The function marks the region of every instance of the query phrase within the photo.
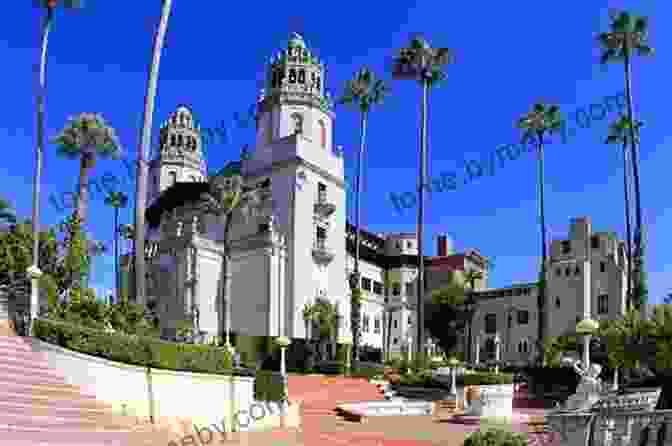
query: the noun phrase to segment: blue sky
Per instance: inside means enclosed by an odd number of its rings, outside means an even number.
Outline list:
[[[643,1],[621,2],[453,2],[391,3],[382,8],[376,3],[344,0],[328,10],[317,3],[232,3],[174,0],[167,45],[162,60],[154,130],[180,102],[191,105],[204,128],[229,122],[229,143],[207,147],[209,169],[215,169],[239,155],[242,144],[253,142],[253,128],[241,129],[232,122],[233,112],[246,113],[260,89],[265,61],[285,43],[291,31],[298,31],[328,65],[326,85],[337,96],[352,73],[366,64],[388,80],[390,56],[416,32],[424,32],[434,45],[455,49],[457,63],[447,68],[447,82],[430,93],[429,137],[430,173],[435,176],[444,171],[463,171],[462,162],[487,157],[499,146],[520,139],[513,122],[537,100],[557,103],[566,112],[601,101],[604,96],[622,91],[622,66],[599,67],[595,34],[607,28],[609,8],[626,8],[651,17],[651,42],[658,52],[651,60],[636,59],[634,69],[635,110],[646,124],[641,151],[642,198],[649,239],[647,262],[652,303],[671,290],[672,264],[664,248],[672,246],[672,222],[667,171],[672,164],[671,137],[666,134],[670,90],[667,79],[672,60],[664,43],[672,41],[663,24],[672,22],[672,9],[663,2]],[[156,0],[87,1],[88,10],[77,12],[58,11],[49,47],[47,117],[47,137],[53,137],[70,115],[85,111],[101,112],[117,130],[126,151],[133,159],[137,150],[150,55],[161,2]],[[538,267],[537,179],[535,159],[529,152],[490,175],[431,197],[427,215],[426,247],[433,255],[436,233],[448,232],[458,250],[474,247],[495,260],[491,286],[534,280]],[[619,150],[602,144],[608,127],[605,119],[577,132],[567,143],[548,146],[546,159],[547,221],[553,238],[564,237],[571,217],[590,215],[595,230],[614,230],[623,235],[622,171]],[[27,1],[7,3],[0,18],[0,54],[5,82],[0,138],[7,157],[0,164],[2,195],[11,200],[21,215],[30,215],[35,136],[34,64],[38,61],[39,22],[43,15]],[[420,90],[414,82],[391,82],[392,96],[370,116],[363,222],[371,231],[415,231],[415,212],[411,209],[399,215],[389,200],[389,193],[413,190],[416,182]],[[43,223],[54,224],[64,217],[48,201],[49,195],[75,190],[79,163],[59,158],[51,144],[46,151],[43,191]],[[348,109],[337,109],[335,144],[343,145],[348,169],[352,169],[358,142],[359,116]],[[99,198],[90,205],[90,229],[99,240],[112,240],[112,212]],[[94,178],[110,172],[120,176],[127,192],[133,192],[127,170],[120,161],[99,161]],[[102,288],[113,286],[112,258],[99,258],[94,268],[94,282]],[[123,214],[122,221],[131,219],[131,207]]]

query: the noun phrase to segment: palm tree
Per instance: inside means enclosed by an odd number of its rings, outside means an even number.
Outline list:
[[[16,216],[14,212],[10,203],[4,199],[0,198],[0,225],[15,224],[16,222]]]
[[[324,357],[325,343],[328,342],[332,344],[332,350],[335,342],[338,316],[337,306],[319,298],[314,304],[305,304],[302,313],[303,319],[306,325],[307,330],[313,323],[317,324],[320,347],[320,355],[322,360],[327,359]]]
[[[631,60],[634,55],[645,56],[652,55],[654,50],[648,43],[648,18],[634,15],[626,11],[611,14],[610,32],[599,33],[598,40],[603,50],[600,61],[602,65],[614,61],[622,61],[624,65],[627,113],[628,122],[636,122],[632,102],[631,75]],[[643,267],[643,231],[639,165],[639,143],[634,126],[629,126],[630,159],[632,166],[634,189],[635,212],[634,251],[633,255],[634,265],[633,277],[634,281],[633,288],[635,293],[633,302],[637,308],[641,308],[646,302],[641,290],[643,278],[641,275]]]
[[[427,183],[427,114],[429,89],[445,79],[444,67],[453,61],[452,53],[446,48],[432,48],[425,38],[418,36],[411,39],[409,47],[400,49],[394,60],[393,69],[393,78],[403,80],[414,80],[419,81],[422,87],[422,107],[420,141],[420,151],[418,189],[417,239],[418,246],[417,317],[418,332],[416,342],[416,350],[419,355],[423,351],[424,339],[424,319],[423,311],[425,286],[423,237],[424,217],[424,188]]]
[[[358,155],[358,170],[356,178],[355,207],[355,249],[354,270],[350,279],[350,285],[351,291],[360,288],[359,256],[360,244],[360,211],[361,183],[362,179],[367,125],[369,112],[373,106],[381,104],[389,91],[382,79],[377,79],[374,73],[367,68],[363,68],[354,74],[353,79],[347,82],[344,95],[337,103],[342,104],[354,104],[361,113],[361,125],[360,148]],[[361,300],[352,298],[351,307],[351,320],[353,341],[352,348],[352,362],[359,361],[359,351],[360,333],[359,320],[361,316]]]
[[[40,8],[46,8],[46,15],[42,29],[37,97],[37,130],[36,161],[33,182],[32,218],[33,236],[33,244],[32,248],[33,260],[29,273],[31,280],[30,314],[31,320],[30,331],[32,335],[32,322],[37,317],[39,302],[39,280],[40,272],[38,267],[39,261],[39,222],[40,190],[44,149],[46,82],[46,67],[48,40],[53,21],[54,11],[58,4],[58,0],[40,0],[34,4]],[[64,2],[64,7],[68,9],[77,9],[82,7],[80,0],[68,0]]]
[[[630,209],[630,193],[631,183],[628,166],[628,149],[631,125],[629,119],[625,116],[621,115],[619,119],[611,124],[609,128],[609,135],[604,143],[611,144],[618,143],[622,145],[624,173],[624,189],[625,211],[626,236],[627,266],[627,306],[629,309],[632,304],[633,292],[632,281],[633,254]],[[635,136],[639,134],[639,127],[644,126],[641,122],[637,120]]]
[[[475,270],[468,270],[464,277],[464,282],[469,284],[469,290],[467,290],[467,297],[465,301],[465,312],[468,334],[467,332],[466,338],[467,347],[465,351],[465,359],[470,360],[472,329],[472,319],[477,306],[474,297],[474,293],[476,286],[476,281],[481,280],[485,277],[482,272]]]
[[[172,5],[172,0],[162,0],[162,12],[161,17],[155,38],[151,65],[149,71],[148,85],[145,99],[141,143],[138,151],[135,208],[135,226],[136,230],[134,251],[135,261],[135,272],[136,302],[145,305],[146,288],[145,239],[146,228],[145,223],[145,213],[146,209],[148,170],[147,162],[149,154],[154,106],[157,88],[160,61]]]
[[[114,208],[114,258],[115,266],[114,264],[115,280],[115,291],[116,301],[119,301],[119,271],[118,267],[119,261],[119,242],[120,230],[118,221],[119,219],[119,212],[121,208],[125,208],[128,203],[128,197],[122,192],[112,192],[105,198],[105,204]]]
[[[119,159],[121,151],[118,139],[113,128],[107,124],[102,115],[94,113],[82,113],[74,117],[70,117],[67,126],[54,138],[53,142],[58,145],[58,154],[68,158],[80,160],[79,184],[77,194],[77,214],[82,225],[86,221],[88,202],[88,180],[90,172],[95,166],[96,161],[99,157]]]
[[[539,200],[541,235],[541,268],[538,289],[538,309],[539,317],[537,347],[537,361],[542,364],[547,321],[546,308],[546,277],[547,255],[547,230],[545,222],[544,193],[544,135],[558,132],[562,125],[559,107],[555,105],[548,105],[541,103],[536,103],[532,110],[524,115],[518,120],[517,125],[523,132],[523,144],[531,140],[537,143],[539,159]]]
[[[211,191],[202,195],[200,199],[199,206],[202,211],[215,215],[224,220],[223,238],[224,252],[222,259],[223,263],[222,270],[222,303],[224,308],[220,309],[220,331],[219,335],[225,338],[225,344],[230,350],[231,306],[231,246],[230,233],[234,212],[239,211],[244,218],[248,218],[257,211],[262,203],[270,196],[257,187],[250,187],[245,185],[242,176],[235,174],[225,179],[223,183],[218,182],[212,184]],[[223,312],[226,317],[223,325],[221,318]],[[221,331],[226,331],[224,337]]]

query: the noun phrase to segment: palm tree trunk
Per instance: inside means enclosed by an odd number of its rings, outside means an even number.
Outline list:
[[[424,218],[424,187],[426,183],[427,171],[427,122],[429,81],[423,77],[421,118],[420,149],[418,196],[417,231],[418,266],[416,323],[417,327],[416,344],[416,357],[421,354],[423,347],[424,325],[424,283],[425,279],[424,270],[424,257],[423,240]]]
[[[631,160],[633,174],[635,211],[634,248],[633,259],[634,263],[633,280],[633,291],[638,292],[640,283],[642,247],[642,216],[639,169],[639,160],[635,124],[635,120],[632,101],[630,52],[626,42],[624,63],[625,69],[626,96],[628,117],[630,124],[630,136]],[[632,296],[633,302],[638,309],[643,302],[639,301],[641,296]]]
[[[543,349],[546,331],[546,275],[547,247],[546,243],[547,239],[547,231],[545,223],[544,188],[544,162],[543,139],[543,134],[538,134],[539,142],[539,193],[540,215],[541,237],[541,268],[539,284],[538,303],[539,322],[538,323],[538,361],[543,364]]]
[[[230,342],[231,320],[231,285],[230,262],[230,243],[229,239],[231,222],[231,212],[226,217],[224,229],[224,253],[222,257],[222,297],[221,301],[222,307],[220,313],[220,322],[219,326],[220,336],[222,335],[222,324],[224,331],[225,345],[230,348],[231,344]],[[224,314],[224,318],[221,317],[222,311]],[[221,323],[223,320],[224,324]]]
[[[386,351],[387,353],[387,359],[391,359],[390,351],[391,349],[391,335],[392,323],[393,313],[391,309],[388,313],[388,319],[387,323],[388,327],[387,338],[386,337],[387,347]]]
[[[630,177],[628,171],[628,155],[627,144],[623,143],[624,181],[624,190],[625,212],[626,236],[627,277],[627,308],[629,309],[632,305],[632,264],[633,260],[632,245],[631,219],[630,212]]]
[[[118,221],[119,217],[119,208],[115,206],[114,227],[114,258],[115,288],[115,302],[119,302],[119,282],[120,284],[119,275],[119,252],[118,248],[119,240]]]
[[[355,280],[351,281],[351,293],[355,288],[360,288],[361,281],[359,274],[360,244],[361,189],[362,178],[363,174],[363,164],[365,153],[365,147],[367,123],[367,112],[363,110],[361,120],[360,150],[358,156],[358,170],[356,178],[355,207],[355,248],[354,271]],[[359,360],[359,350],[360,334],[359,320],[361,316],[361,302],[353,302],[351,313],[353,333],[352,362],[354,363]]]
[[[172,4],[172,0],[163,0],[161,19],[156,33],[153,51],[152,63],[150,67],[147,92],[145,102],[141,140],[141,145],[138,152],[138,164],[136,186],[135,215],[135,244],[134,248],[135,260],[135,270],[136,302],[144,305],[146,292],[146,269],[144,252],[145,248],[145,215],[148,169],[147,162],[149,154],[154,106],[157,88],[160,60]]]
[[[47,7],[47,14],[42,31],[39,80],[37,99],[37,145],[35,154],[36,160],[33,186],[32,213],[32,228],[33,234],[32,257],[32,266],[37,269],[39,262],[39,215],[41,178],[43,163],[45,123],[46,72],[46,68],[48,39],[53,19],[53,7]],[[39,307],[39,284],[37,278],[31,278],[31,285],[30,308],[31,323],[29,328],[31,335],[33,326],[32,322],[36,319]]]
[[[77,196],[77,209],[76,214],[80,221],[81,227],[83,229],[87,216],[89,193],[88,188],[88,179],[90,167],[90,155],[82,154],[80,162],[79,182]]]

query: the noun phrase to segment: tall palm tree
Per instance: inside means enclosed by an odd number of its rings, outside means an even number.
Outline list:
[[[145,99],[141,143],[138,151],[135,208],[135,226],[136,230],[134,251],[135,261],[135,295],[136,303],[145,305],[146,295],[146,266],[144,253],[145,249],[145,238],[146,232],[145,217],[148,183],[148,164],[154,106],[157,89],[160,61],[173,0],[162,0],[162,13],[155,37],[152,58],[152,64],[150,65],[147,91]]]
[[[627,278],[627,305],[628,309],[632,305],[633,291],[632,281],[633,253],[631,224],[630,207],[631,209],[630,197],[631,181],[629,173],[628,157],[628,150],[630,134],[630,122],[627,116],[621,115],[619,119],[610,124],[608,137],[605,142],[607,144],[621,144],[623,153],[624,179],[625,222],[626,228]],[[635,135],[638,137],[640,127],[644,125],[638,120],[635,125],[636,129]]]
[[[603,64],[616,61],[624,63],[627,115],[629,122],[636,122],[633,107],[631,79],[631,71],[632,59],[635,55],[648,56],[654,54],[654,49],[648,44],[648,18],[634,15],[626,11],[611,14],[610,32],[599,33],[598,40],[603,50],[600,61]],[[639,143],[634,126],[630,126],[629,131],[630,159],[632,166],[634,189],[635,212],[634,249],[633,257],[634,263],[633,279],[634,303],[637,308],[641,308],[645,303],[645,296],[641,294],[643,283],[642,271],[643,267],[643,231],[639,163]]]
[[[36,158],[35,171],[33,181],[32,214],[33,240],[32,252],[33,260],[29,273],[31,280],[30,315],[31,319],[30,330],[32,335],[32,322],[37,316],[39,308],[39,281],[40,271],[38,267],[39,261],[39,225],[40,191],[44,149],[46,82],[46,68],[48,41],[53,21],[55,8],[59,5],[59,0],[40,0],[34,4],[40,8],[46,8],[46,15],[42,29],[37,97],[37,141],[35,154]],[[81,1],[75,0],[67,0],[62,3],[66,9],[77,9],[81,7]]]
[[[122,192],[115,192],[110,193],[105,200],[105,204],[112,207],[114,210],[114,257],[115,266],[114,264],[115,280],[115,291],[116,301],[119,301],[120,280],[119,279],[119,270],[118,266],[119,262],[119,242],[120,230],[118,220],[119,222],[119,212],[121,208],[125,208],[128,204],[128,197]]]
[[[199,206],[202,211],[215,215],[224,220],[223,237],[224,253],[222,257],[222,307],[219,312],[220,316],[219,324],[220,336],[224,337],[227,348],[231,349],[230,339],[231,321],[231,246],[230,233],[234,214],[237,210],[245,218],[255,215],[269,195],[259,188],[245,185],[242,176],[235,174],[222,183],[216,182],[212,185],[211,191],[202,195],[200,199]],[[225,313],[225,319],[223,325],[221,317]],[[224,336],[221,335],[224,330]]]
[[[476,281],[484,279],[484,275],[482,272],[475,270],[468,270],[464,276],[464,282],[469,284],[469,288],[466,292],[467,294],[465,302],[465,319],[467,326],[467,330],[466,339],[467,347],[465,351],[465,359],[470,360],[472,331],[472,320],[476,307],[474,292],[476,287]]]
[[[361,183],[363,175],[363,166],[368,115],[373,106],[380,105],[389,91],[383,80],[377,79],[374,73],[368,68],[361,68],[346,85],[344,95],[337,103],[345,105],[350,104],[355,105],[361,114],[361,125],[360,148],[358,155],[358,169],[356,177],[355,206],[355,249],[354,270],[350,279],[351,293],[355,288],[360,289],[359,255],[360,247],[360,213]],[[352,362],[359,361],[359,353],[360,331],[359,322],[361,315],[361,301],[354,297],[351,302],[351,321],[353,341],[352,348]]]
[[[94,167],[98,158],[111,158],[118,159],[121,153],[120,145],[114,129],[108,125],[102,115],[94,113],[82,113],[74,117],[69,118],[69,122],[59,134],[54,138],[53,142],[58,145],[58,154],[71,159],[79,159],[80,163],[79,181],[77,195],[77,208],[76,213],[82,225],[86,222],[88,203],[88,180],[90,172]]]
[[[10,203],[4,199],[0,198],[0,225],[12,224],[16,223],[16,216],[14,212]]]
[[[562,120],[558,106],[536,103],[532,110],[521,117],[517,122],[517,127],[523,131],[523,144],[531,141],[536,142],[539,156],[539,201],[541,236],[541,268],[538,289],[538,309],[539,317],[537,343],[537,361],[543,364],[543,355],[547,324],[546,303],[546,278],[547,256],[547,228],[545,222],[544,193],[544,136],[558,132],[562,125]]]
[[[427,156],[427,125],[428,97],[430,88],[445,79],[444,67],[453,61],[452,53],[446,48],[433,48],[425,38],[418,36],[412,38],[408,47],[400,49],[398,55],[394,58],[393,69],[393,78],[403,80],[415,80],[421,83],[422,89],[422,101],[420,139],[420,152],[418,186],[417,240],[418,247],[417,316],[418,331],[416,338],[416,351],[419,356],[423,350],[424,342],[424,316],[423,312],[425,284],[423,239],[424,219],[424,189],[427,184],[428,167]]]

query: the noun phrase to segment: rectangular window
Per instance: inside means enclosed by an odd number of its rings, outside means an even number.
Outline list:
[[[600,245],[600,241],[598,236],[592,236],[591,239],[591,245],[592,249],[599,249]]]
[[[608,312],[608,305],[609,299],[608,301],[609,296],[605,294],[606,295],[602,295],[598,296],[598,314],[607,314]]]
[[[606,270],[606,263],[604,262],[600,262],[600,272],[605,272]]]
[[[562,241],[562,254],[569,254],[571,251],[571,246],[570,241],[566,240],[564,241]]]
[[[371,291],[372,286],[372,282],[371,279],[367,278],[362,278],[362,289],[366,291]]]
[[[380,317],[376,317],[374,320],[374,334],[380,334],[381,328],[381,321]]]
[[[521,325],[524,325],[529,323],[529,311],[525,310],[519,310],[517,313],[517,323]]]
[[[322,183],[318,183],[318,202],[325,202],[326,200],[327,189],[326,185]]]
[[[565,276],[568,277],[569,277],[570,273],[570,269],[568,266],[565,270]]]
[[[414,288],[415,288],[413,283],[410,282],[405,284],[406,290],[405,289],[405,294],[408,296],[413,296],[414,294]]]
[[[395,319],[393,322],[393,328],[396,329],[398,328],[398,320]]]
[[[413,324],[411,316],[408,316],[407,322],[409,326]]]
[[[317,227],[316,230],[316,237],[323,240],[326,239],[326,232],[325,228],[321,227]]]
[[[556,268],[556,276],[560,277],[562,273],[560,268]]]
[[[485,315],[485,332],[488,334],[492,334],[496,333],[497,329],[497,315],[493,313],[492,313]]]
[[[362,332],[367,333],[369,332],[369,325],[370,319],[368,315],[363,315],[362,326]]]
[[[382,295],[384,294],[383,289],[383,284],[379,282],[375,281],[373,283],[373,292],[378,295]]]
[[[400,294],[400,283],[396,282],[394,284],[393,282],[393,287],[392,292],[393,296],[399,296]]]

